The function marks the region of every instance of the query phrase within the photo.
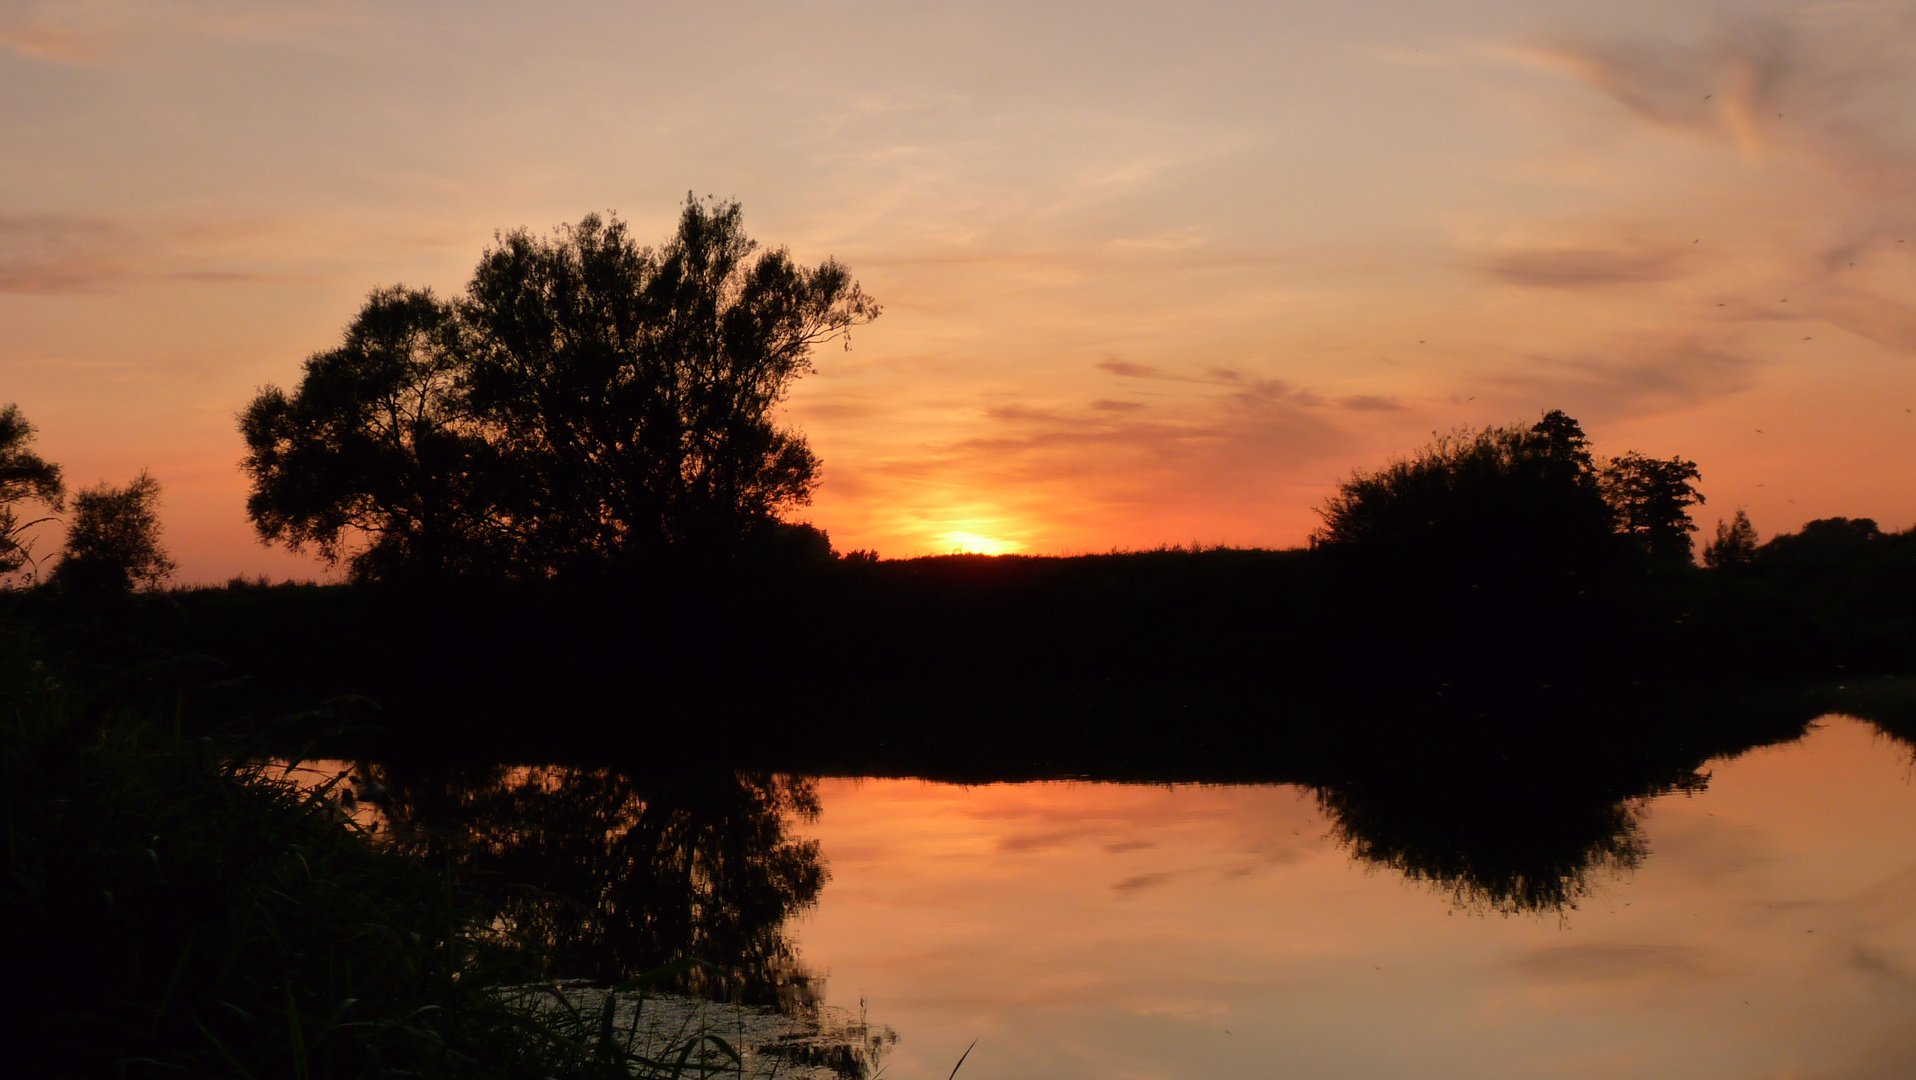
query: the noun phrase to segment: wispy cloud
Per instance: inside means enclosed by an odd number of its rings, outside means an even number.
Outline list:
[[[1393,412],[1405,410],[1405,406],[1395,397],[1380,395],[1352,395],[1336,399],[1336,403],[1339,407],[1353,411],[1368,412]]]
[[[971,478],[991,477],[991,486],[1072,485],[1096,499],[1127,503],[1174,502],[1193,493],[1239,491],[1266,486],[1281,470],[1334,453],[1350,441],[1327,417],[1322,398],[1277,379],[1255,380],[1220,394],[1157,409],[1100,400],[1083,411],[1004,405],[986,411],[994,431],[956,442],[938,454],[945,465]]]
[[[1757,360],[1728,341],[1687,331],[1667,331],[1614,338],[1599,351],[1590,347],[1562,354],[1537,354],[1524,358],[1517,369],[1489,376],[1486,385],[1512,398],[1566,408],[1581,416],[1615,417],[1652,414],[1699,405],[1752,387],[1760,371]]]
[[[1682,273],[1688,252],[1677,246],[1652,244],[1633,247],[1529,248],[1508,251],[1493,257],[1489,269],[1495,277],[1513,284],[1558,288],[1571,288],[1668,280]]]
[[[110,59],[158,39],[204,37],[230,41],[272,41],[293,38],[315,30],[367,25],[373,20],[367,5],[349,0],[267,0],[245,3],[224,0],[76,0],[69,2],[26,2],[0,15],[0,48],[25,56],[67,64],[88,64]]]
[[[266,222],[223,222],[212,225],[194,221],[125,222],[108,217],[51,214],[0,215],[0,293],[43,295],[97,293],[160,280],[216,285],[305,282],[320,279],[306,265],[288,264],[280,254],[288,229]]]
[[[48,294],[95,291],[123,278],[129,273],[126,257],[127,231],[103,219],[50,215],[0,217],[0,293]]]
[[[86,63],[97,59],[107,51],[116,37],[104,27],[64,25],[60,23],[15,15],[0,17],[0,48],[23,56],[69,64]]]
[[[1155,367],[1110,358],[1099,362],[1094,366],[1098,369],[1121,377],[1134,378],[1154,378],[1161,377],[1161,372]]]
[[[1852,185],[1898,192],[1916,190],[1916,153],[1901,107],[1916,83],[1908,58],[1916,44],[1916,10],[1904,5],[1830,5],[1788,12],[1722,8],[1715,32],[1700,41],[1686,42],[1640,38],[1599,40],[1564,38],[1528,53],[1532,61],[1560,69],[1602,91],[1636,117],[1665,128],[1732,145],[1750,166],[1760,166],[1776,154],[1807,155]]]

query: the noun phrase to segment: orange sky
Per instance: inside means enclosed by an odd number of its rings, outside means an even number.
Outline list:
[[[970,548],[1060,553],[1180,542],[1294,545],[1336,479],[1449,428],[1570,409],[1609,452],[1684,453],[1702,465],[1708,525],[1741,504],[1765,535],[1832,513],[1915,523],[1916,286],[1916,5],[1903,3],[951,4],[650,5],[14,0],[0,19],[0,400],[18,400],[75,482],[122,481],[146,466],[166,485],[168,538],[190,582],[248,573],[313,576],[318,564],[258,546],[244,521],[234,416],[260,384],[295,380],[300,359],[334,343],[368,288],[397,281],[457,292],[495,228],[549,226],[609,207],[663,237],[687,189],[740,199],[759,238],[847,262],[887,311],[799,386],[790,409],[827,465],[812,519],[839,545],[899,555]]]

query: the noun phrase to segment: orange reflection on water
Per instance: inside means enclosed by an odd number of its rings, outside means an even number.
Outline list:
[[[1483,914],[1454,909],[1446,894],[1355,863],[1334,841],[1312,795],[1295,787],[1158,787],[1058,782],[970,787],[895,780],[821,780],[822,815],[809,831],[822,842],[833,880],[797,932],[807,963],[829,974],[832,1001],[859,1000],[904,1036],[886,1070],[892,1078],[944,1077],[975,1036],[966,1074],[999,1077],[1906,1077],[1916,1068],[1916,804],[1908,749],[1859,722],[1832,717],[1800,742],[1715,763],[1707,792],[1653,799],[1643,824],[1650,854],[1633,875],[1608,879],[1564,916]]]

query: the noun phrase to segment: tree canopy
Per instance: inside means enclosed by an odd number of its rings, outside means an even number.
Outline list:
[[[1746,567],[1755,561],[1758,549],[1758,536],[1745,511],[1739,507],[1729,523],[1718,521],[1713,539],[1704,546],[1703,557],[1705,564],[1711,568],[1730,567]]]
[[[1687,509],[1704,501],[1692,483],[1700,477],[1696,463],[1677,457],[1656,460],[1633,451],[1599,462],[1578,422],[1560,410],[1551,410],[1536,423],[1462,431],[1440,437],[1414,455],[1345,481],[1319,511],[1323,522],[1313,541],[1339,548],[1418,555],[1461,568],[1487,562],[1505,566],[1588,559],[1624,540],[1654,559],[1688,561],[1694,529]]]
[[[1450,674],[1488,664],[1549,682],[1590,668],[1594,657],[1623,640],[1606,629],[1635,623],[1646,573],[1689,542],[1687,507],[1694,502],[1695,465],[1676,459],[1665,463],[1634,454],[1599,461],[1578,421],[1560,411],[1550,411],[1533,424],[1458,431],[1373,472],[1359,472],[1343,483],[1321,508],[1322,525],[1312,538],[1335,570],[1345,632],[1419,642],[1396,661]]]
[[[125,592],[137,587],[156,588],[164,584],[177,567],[160,544],[159,483],[144,471],[124,488],[102,483],[74,494],[64,556],[54,569],[52,585],[69,590]]]
[[[1632,451],[1609,461],[1601,470],[1599,479],[1606,500],[1615,514],[1617,531],[1636,540],[1645,551],[1658,560],[1688,563],[1692,554],[1691,535],[1697,529],[1688,516],[1688,508],[1705,502],[1692,483],[1700,477],[1696,463],[1681,458],[1653,459]]]
[[[249,451],[243,466],[253,480],[247,511],[261,537],[298,548],[310,544],[330,563],[349,555],[361,576],[379,576],[407,567],[462,571],[502,559],[509,530],[495,455],[467,401],[468,334],[455,306],[426,290],[376,289],[346,332],[342,346],[308,358],[300,386],[291,395],[274,386],[262,390],[242,415],[241,426]]]
[[[1536,425],[1496,427],[1441,436],[1413,456],[1347,479],[1319,510],[1323,522],[1313,540],[1333,547],[1435,560],[1460,568],[1487,562],[1504,565],[1582,554],[1611,535],[1614,514],[1602,495],[1587,438],[1576,421],[1560,411],[1549,412]]]
[[[51,511],[60,511],[64,502],[65,488],[60,467],[45,460],[31,449],[36,432],[15,403],[0,407],[0,575],[12,574],[26,566],[31,556],[31,543],[24,533],[49,517],[23,519],[17,508],[23,503],[36,502]]]
[[[746,234],[738,204],[687,199],[675,234],[657,248],[639,245],[617,217],[591,215],[544,238],[520,229],[500,236],[483,255],[464,295],[443,302],[425,290],[385,289],[372,293],[339,348],[310,357],[294,391],[265,387],[242,416],[252,520],[262,538],[348,562],[355,576],[484,571],[544,575],[575,566],[729,550],[809,501],[818,480],[819,463],[801,434],[778,423],[774,413],[818,347],[877,317],[881,309],[834,259],[806,268],[782,248],[763,250]]]

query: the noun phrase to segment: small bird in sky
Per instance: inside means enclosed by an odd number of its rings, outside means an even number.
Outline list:
[[[1756,433],[1760,434],[1764,434],[1763,430],[1761,429],[1755,429]]]
[[[1704,96],[1704,100],[1710,100],[1713,96],[1713,94],[1707,94]]]

